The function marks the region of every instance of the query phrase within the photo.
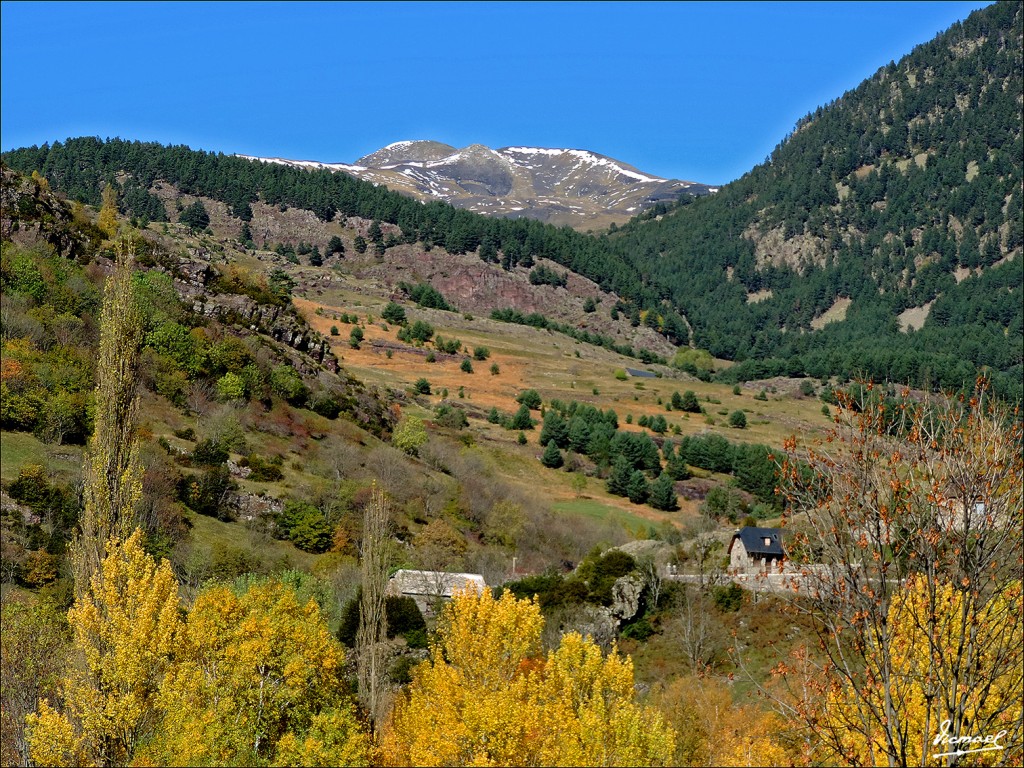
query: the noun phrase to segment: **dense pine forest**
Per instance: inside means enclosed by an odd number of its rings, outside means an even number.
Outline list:
[[[618,253],[629,254],[648,283],[666,287],[694,329],[693,342],[720,357],[746,361],[731,372],[740,379],[771,375],[864,375],[954,389],[981,366],[1006,374],[996,377],[1001,393],[1020,397],[1022,337],[1022,136],[1021,132],[1022,12],[1020,4],[1000,3],[978,12],[830,104],[805,117],[763,164],[709,198],[687,201],[657,221],[638,219],[611,237]],[[811,322],[839,298],[852,299],[845,321],[811,334]],[[901,334],[895,319],[902,311],[935,302],[921,330]],[[751,304],[747,294],[770,291],[770,299]]]
[[[1003,3],[981,10],[833,102],[806,116],[761,165],[712,196],[660,206],[598,237],[531,221],[487,218],[437,202],[424,204],[338,172],[308,171],[174,146],[117,139],[80,138],[5,153],[3,161],[22,173],[39,172],[63,195],[96,205],[107,182],[117,184],[122,213],[144,220],[164,220],[168,213],[151,188],[157,180],[175,185],[182,192],[224,201],[242,223],[251,219],[253,202],[312,210],[322,219],[353,216],[397,225],[401,231],[376,247],[413,243],[454,253],[473,252],[508,269],[548,257],[628,299],[631,314],[678,344],[690,344],[738,364],[724,374],[728,380],[749,380],[778,375],[884,379],[928,388],[959,389],[986,370],[999,396],[1020,399],[1024,337],[1021,246],[1024,241],[1021,124],[1022,10],[1018,4]],[[901,327],[900,314],[915,307],[926,313],[925,322]],[[838,302],[847,304],[846,314],[823,326],[819,319]]]

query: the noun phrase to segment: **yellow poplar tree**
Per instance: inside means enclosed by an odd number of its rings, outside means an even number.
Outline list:
[[[1003,735],[995,742],[1005,748],[973,753],[969,756],[973,765],[1020,764],[1022,709],[1024,705],[1024,640],[1021,615],[1022,597],[1020,581],[992,597],[965,628],[960,621],[966,599],[962,590],[947,582],[935,587],[915,577],[890,606],[892,661],[889,690],[890,704],[901,712],[905,729],[918,738],[910,738],[902,762],[907,765],[952,764],[947,753],[988,745],[984,744],[952,745],[934,739],[944,731],[943,722],[957,717],[970,724],[970,736]],[[867,693],[871,708],[854,707],[849,689],[836,685],[824,715],[828,729],[843,735],[843,754],[858,764],[875,764],[887,753],[881,719],[886,709],[886,691],[879,679],[870,681]],[[955,649],[964,642],[964,632],[988,637],[985,649],[971,663],[979,669],[995,666],[987,687],[968,690],[963,698],[954,699],[959,712],[950,712],[946,706],[946,691],[957,677]],[[931,611],[929,592],[936,589],[940,611]]]
[[[643,765],[669,765],[675,749],[675,734],[655,708],[638,705],[634,700],[634,677],[632,660],[614,651],[606,657],[595,643],[574,632],[563,637],[558,649],[550,653],[537,682],[536,698],[545,726],[542,730],[540,765],[582,766]]]
[[[519,601],[508,591],[497,601],[487,589],[479,597],[473,592],[460,593],[442,612],[438,642],[431,648],[430,659],[414,669],[407,699],[398,699],[392,714],[392,720],[383,737],[384,755],[389,764],[435,766],[451,765],[528,764],[530,755],[527,748],[530,734],[540,731],[537,709],[525,705],[528,698],[528,681],[523,672],[525,660],[539,653],[543,620],[537,602]]]
[[[252,585],[242,596],[221,584],[202,591],[189,613],[173,667],[168,671],[159,697],[165,714],[158,732],[146,750],[145,758],[157,764],[204,765],[271,763],[286,764],[365,765],[368,759],[369,739],[357,720],[345,688],[342,647],[332,636],[314,600],[301,605],[293,588],[272,580]]]
[[[416,668],[406,696],[399,698],[381,743],[384,762],[397,765],[643,765],[668,764],[674,748],[674,733],[653,709],[639,706],[634,701],[632,662],[614,653],[606,658],[591,640],[570,634],[546,660],[539,656],[543,619],[536,601],[518,600],[507,591],[496,601],[488,589],[479,595],[472,590],[459,593],[445,608],[430,659]]]
[[[388,531],[390,514],[388,502],[383,490],[373,485],[371,501],[364,510],[363,532],[360,557],[362,591],[359,622],[356,638],[356,664],[360,699],[375,728],[383,718],[385,710],[384,682],[386,651],[387,620],[385,608],[385,596],[390,558]]]
[[[139,743],[153,731],[158,715],[157,696],[159,683],[176,645],[181,626],[178,610],[177,584],[166,559],[158,565],[143,549],[141,531],[136,530],[126,542],[111,540],[99,571],[92,577],[89,591],[69,610],[68,618],[82,663],[71,667],[59,686],[63,695],[63,711],[54,710],[44,699],[37,714],[28,717],[28,737],[32,759],[40,765],[66,765],[83,764],[124,765],[131,760]]]
[[[142,551],[140,531],[131,534],[135,506],[141,495],[142,475],[135,432],[136,392],[142,336],[141,314],[132,285],[133,250],[122,241],[117,247],[117,264],[106,285],[100,324],[100,346],[97,373],[95,426],[84,462],[84,505],[80,532],[70,547],[76,602],[68,617],[74,634],[74,661],[60,687],[64,697],[63,708],[57,711],[45,700],[29,722],[30,751],[35,761],[45,764],[93,762],[109,765],[126,763],[155,720],[155,692],[177,629],[177,591],[168,564],[158,565]]]
[[[99,227],[109,238],[113,238],[117,234],[118,228],[117,214],[118,210],[117,197],[117,193],[112,184],[108,183],[104,188],[102,195],[102,201],[97,223]]]
[[[132,282],[134,255],[130,246],[121,241],[117,248],[116,271],[107,279],[100,322],[100,341],[95,402],[94,432],[90,440],[83,469],[84,481],[81,532],[72,543],[71,556],[77,600],[82,598],[104,555],[106,543],[111,538],[125,540],[133,529],[134,508],[142,494],[142,475],[135,424],[138,402],[136,392],[143,334],[142,317]]]

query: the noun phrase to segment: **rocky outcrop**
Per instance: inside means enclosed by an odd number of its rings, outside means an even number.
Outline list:
[[[607,609],[611,618],[618,624],[629,621],[637,615],[640,605],[640,599],[646,584],[646,580],[644,576],[636,571],[618,578],[612,588],[612,604]]]
[[[618,621],[613,619],[608,608],[597,606],[583,605],[574,614],[571,621],[566,624],[565,630],[576,631],[585,636],[590,636],[601,648],[610,648],[617,635]]]
[[[579,330],[608,336],[616,342],[670,357],[676,349],[664,336],[642,325],[634,328],[623,314],[618,321],[610,318],[610,312],[618,298],[615,294],[603,292],[596,283],[546,259],[537,261],[560,274],[567,273],[567,286],[533,285],[529,282],[529,269],[522,268],[506,271],[497,265],[486,263],[474,254],[449,254],[440,249],[428,251],[417,245],[398,245],[388,250],[381,260],[349,267],[357,277],[395,286],[401,281],[429,283],[460,311],[487,317],[493,309],[511,308],[526,314],[537,312],[552,320],[569,325]],[[584,307],[588,298],[598,302],[597,311],[585,312]],[[396,293],[394,298],[403,298],[402,294]]]
[[[202,248],[190,248],[188,257],[180,257],[172,269],[176,291],[196,314],[241,326],[249,330],[265,334],[312,359],[316,363],[336,373],[338,369],[338,361],[326,339],[312,329],[298,314],[280,306],[260,303],[244,294],[214,292],[211,285],[218,275],[216,270],[205,258],[209,254]]]
[[[90,245],[90,234],[86,231],[91,225],[76,221],[69,204],[51,191],[45,179],[24,176],[4,166],[0,166],[0,238],[26,245],[42,240],[50,244],[59,255],[74,258],[86,253]]]
[[[247,522],[252,522],[264,517],[272,516],[282,511],[283,507],[283,502],[272,497],[260,494],[238,493],[230,493],[225,502],[225,506],[231,510],[233,518]]]
[[[304,353],[316,362],[334,372],[338,372],[338,362],[327,341],[309,327],[301,317],[274,306],[260,304],[248,297],[236,294],[209,294],[193,300],[192,308],[197,314],[244,326],[250,330],[266,334],[297,351]]]

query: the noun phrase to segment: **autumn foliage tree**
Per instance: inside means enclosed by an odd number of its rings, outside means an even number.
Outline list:
[[[117,234],[118,226],[117,216],[118,212],[118,198],[117,191],[111,183],[107,183],[102,192],[102,201],[97,223],[99,227],[109,238],[113,238]]]
[[[25,745],[32,762],[42,765],[208,764],[368,765],[369,739],[347,692],[343,672],[343,653],[314,601],[302,604],[292,587],[270,580],[251,585],[243,595],[217,584],[201,592],[185,619],[179,609],[178,588],[168,560],[157,561],[144,550],[133,512],[143,490],[134,418],[142,318],[131,285],[132,252],[119,245],[117,267],[107,284],[102,317],[95,424],[84,467],[84,514],[70,554],[75,581],[75,603],[67,615],[72,637],[70,658],[54,686],[45,678],[25,693],[46,696],[26,719]],[[40,636],[58,654],[60,642]],[[51,664],[35,665],[50,678]],[[15,644],[4,643],[4,660]],[[4,666],[4,685],[13,680]]]
[[[954,740],[1004,731],[1003,749],[970,759],[1020,762],[1022,727],[1021,586],[1024,476],[1020,414],[993,401],[981,379],[972,395],[949,399],[916,400],[907,393],[886,400],[871,385],[842,400],[835,427],[821,444],[803,447],[790,439],[780,483],[792,529],[789,548],[803,573],[794,606],[814,615],[826,661],[814,674],[801,676],[818,687],[812,696],[795,694],[789,700],[787,715],[806,726],[805,736],[820,758],[853,764],[923,764],[937,754],[957,751],[932,742],[941,732]],[[962,755],[944,753],[940,763],[955,765]],[[783,664],[783,678],[798,679]]]
[[[371,500],[364,510],[363,531],[360,553],[361,587],[359,623],[356,636],[357,672],[360,699],[376,726],[383,719],[385,700],[384,680],[386,655],[385,643],[387,638],[386,591],[391,552],[389,546],[390,508],[384,491],[375,485],[372,490]]]
[[[0,765],[27,765],[29,760],[29,747],[25,732],[25,717],[37,710],[39,701],[44,698],[53,699],[58,692],[57,687],[65,667],[70,635],[66,614],[49,599],[33,603],[14,600],[8,590],[0,596],[3,630],[0,634],[2,649],[0,656],[0,683],[3,693],[3,705],[0,709]]]
[[[785,730],[785,723],[776,712],[762,708],[756,703],[735,703],[729,684],[712,676],[685,676],[655,687],[650,700],[665,716],[678,733],[672,764],[682,766],[786,766],[802,764],[799,755],[792,753],[779,737]]]
[[[76,601],[68,616],[74,635],[72,661],[59,685],[64,703],[56,710],[45,699],[28,722],[30,751],[35,761],[44,764],[94,762],[120,765],[130,759],[137,745],[152,727],[156,689],[177,630],[177,591],[168,564],[159,566],[142,551],[140,531],[128,535],[134,526],[134,508],[141,495],[142,475],[135,432],[136,391],[142,335],[141,314],[132,283],[133,251],[122,240],[117,247],[117,264],[105,287],[97,375],[95,428],[84,461],[83,509],[80,532],[70,547]]]
[[[141,496],[143,471],[140,464],[138,442],[135,432],[135,418],[138,408],[137,385],[143,335],[142,316],[132,281],[134,255],[131,246],[122,241],[117,245],[117,261],[115,270],[106,283],[100,323],[100,339],[95,398],[96,403],[93,434],[89,442],[84,465],[83,509],[80,532],[72,543],[71,556],[77,599],[84,597],[104,555],[107,541],[112,538],[125,541],[134,527],[134,508]]]
[[[566,635],[558,649],[543,657],[540,642],[543,621],[537,601],[518,600],[508,591],[496,600],[488,590],[459,592],[442,613],[438,638],[428,659],[415,669],[407,693],[397,701],[382,740],[382,754],[389,765],[666,765],[672,756],[675,734],[654,709],[636,704],[631,660],[614,652],[606,657],[590,639],[574,634]]]
[[[69,665],[59,685],[63,703],[59,710],[43,699],[37,714],[28,717],[28,738],[32,759],[39,765],[124,765],[131,761],[139,744],[154,732],[159,711],[157,697],[159,684],[176,647],[181,625],[178,609],[177,585],[167,560],[158,565],[142,548],[142,532],[138,530],[124,542],[112,538],[107,545],[107,554],[84,596],[77,601],[68,614],[80,663]]]
[[[231,764],[315,765],[367,765],[369,740],[357,717],[344,681],[344,651],[330,632],[314,600],[302,604],[292,587],[270,579],[250,585],[242,595],[223,585],[214,585],[201,592],[188,614],[173,664],[168,670],[160,691],[162,720],[143,757],[156,764],[218,765]]]
[[[887,753],[886,723],[877,716],[861,719],[864,709],[883,714],[888,706],[898,712],[908,738],[901,762],[910,765],[928,765],[930,756],[965,749],[935,736],[952,732],[954,719],[945,702],[958,676],[973,683],[972,669],[962,667],[960,646],[984,638],[979,645],[980,655],[969,661],[985,668],[987,680],[980,684],[960,687],[954,700],[965,728],[960,733],[968,735],[1004,734],[997,741],[1005,749],[970,755],[975,765],[1019,764],[1024,643],[1021,630],[1021,587],[1019,581],[970,612],[966,609],[964,592],[946,581],[934,586],[920,576],[912,578],[890,604],[889,619],[892,667],[887,680],[870,680],[858,691],[835,684],[827,691],[823,719],[828,731],[841,736],[836,750],[858,765],[877,764]],[[933,593],[942,609],[936,612],[930,603]],[[966,613],[971,624],[961,624]]]

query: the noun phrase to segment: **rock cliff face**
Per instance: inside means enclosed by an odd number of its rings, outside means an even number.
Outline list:
[[[311,329],[297,313],[272,305],[262,304],[245,295],[229,293],[217,293],[209,289],[217,273],[216,269],[205,259],[208,255],[204,250],[192,248],[187,258],[182,256],[172,268],[176,290],[197,314],[235,324],[267,335],[301,353],[333,372],[338,373],[338,362],[325,338]]]
[[[261,303],[246,295],[214,291],[218,271],[208,262],[209,255],[203,248],[191,248],[188,253],[165,265],[165,269],[172,274],[177,292],[195,312],[250,331],[266,334],[293,352],[282,356],[304,377],[315,377],[325,369],[338,376],[331,386],[343,412],[349,414],[355,421],[378,437],[389,434],[394,422],[388,398],[368,389],[362,382],[350,376],[341,368],[326,339],[318,333],[292,308]]]
[[[389,145],[350,164],[263,158],[257,159],[299,167],[324,168],[349,174],[424,200],[442,200],[454,206],[489,215],[511,218],[529,218],[580,229],[597,228],[624,222],[661,201],[673,201],[681,195],[704,195],[718,190],[702,183],[661,178],[642,172],[627,164],[587,150],[525,147],[506,147],[495,150],[479,144],[459,149],[435,141],[403,141]]]
[[[45,180],[23,176],[5,167],[0,168],[0,238],[23,244],[30,244],[41,240],[50,244],[58,254],[70,258],[75,258],[85,252],[90,243],[90,239],[100,235],[98,230],[85,222],[76,221],[70,205],[64,200],[53,194]]]
[[[361,265],[348,258],[346,267],[358,276],[396,286],[399,281],[429,283],[460,311],[487,317],[493,309],[513,308],[525,314],[537,312],[551,319],[584,330],[609,336],[619,343],[628,344],[670,357],[676,349],[665,337],[646,327],[632,327],[625,315],[613,321],[609,312],[619,297],[601,291],[597,284],[554,263],[543,259],[538,262],[560,274],[567,273],[567,286],[531,285],[528,278],[529,270],[522,268],[506,271],[471,254],[454,255],[435,249],[428,252],[415,245],[400,245],[388,250],[382,259],[366,259]],[[584,306],[588,297],[596,302],[596,312],[584,312]]]

